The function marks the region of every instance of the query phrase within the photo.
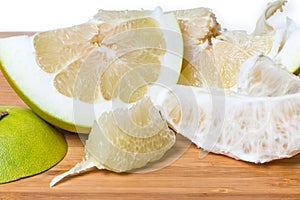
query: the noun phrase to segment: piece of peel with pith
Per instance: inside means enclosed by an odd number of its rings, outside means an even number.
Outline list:
[[[158,100],[164,111],[167,120],[174,130],[188,138],[199,147],[206,151],[225,155],[237,159],[255,163],[263,163],[278,159],[291,157],[300,152],[300,136],[299,131],[300,109],[300,93],[291,94],[277,97],[253,97],[222,91],[224,90],[211,90],[200,88],[176,85],[168,91],[162,93]]]

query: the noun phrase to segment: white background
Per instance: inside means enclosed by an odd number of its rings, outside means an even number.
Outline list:
[[[7,3],[1,3],[0,10],[0,31],[40,31],[70,26],[77,24],[83,23],[91,19],[96,12],[100,9],[110,9],[114,10],[123,9],[153,9],[157,6],[161,7],[165,10],[183,9],[197,7],[208,7],[212,9],[216,15],[223,28],[234,29],[245,29],[249,31],[253,30],[256,21],[263,11],[267,2],[272,0],[179,0],[129,0],[125,1],[117,0],[46,0],[1,0]],[[284,9],[287,14],[300,26],[300,0],[289,0]]]

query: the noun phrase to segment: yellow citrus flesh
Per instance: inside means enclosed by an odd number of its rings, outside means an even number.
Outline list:
[[[241,49],[245,50],[248,54],[253,55],[259,52],[264,54],[267,55],[271,52],[273,44],[273,38],[269,35],[254,35],[248,34],[244,31],[224,31],[220,36],[222,39],[227,41]]]
[[[181,75],[178,82],[180,84],[187,85],[191,85],[195,86],[200,87],[203,85],[200,73],[199,72],[196,68],[185,59],[183,59],[182,66]]]
[[[129,88],[134,91],[128,91],[134,97],[123,97],[122,99],[128,102],[136,101],[144,96],[146,84],[152,83],[156,81],[158,77],[161,63],[158,57],[165,54],[166,46],[162,31],[159,28],[159,24],[155,19],[149,17],[133,19],[118,23],[111,23],[107,22],[99,25],[93,24],[85,24],[69,28],[39,33],[34,39],[37,59],[40,67],[47,72],[52,73],[56,73],[54,84],[57,90],[64,95],[70,97],[78,97],[81,101],[88,102],[94,102],[98,100],[100,95],[106,100],[111,100],[118,84],[120,79],[135,68],[147,65],[153,69],[153,73],[145,77],[148,79],[144,84],[142,89],[136,88]]]
[[[214,58],[214,61],[215,67],[219,74],[221,80],[221,84],[219,84],[219,87],[224,88],[230,88],[237,84],[238,76],[242,63],[247,59],[251,56],[246,52],[227,42],[220,41],[214,45],[212,49]]]
[[[212,38],[213,38],[220,34],[220,26],[216,20],[214,13],[210,9],[204,8],[196,8],[194,9],[182,10],[174,11],[177,17],[179,25],[183,35],[184,45],[184,54],[182,66],[181,76],[178,82],[180,84],[187,85],[191,85],[199,87],[209,84],[211,85],[216,84],[217,78],[212,74],[214,74],[213,70],[215,70],[212,61],[211,52],[203,47],[202,47],[206,42],[210,43]]]
[[[201,45],[199,47],[192,45],[188,47],[195,50],[185,50],[187,59],[183,64],[181,74],[183,78],[179,80],[179,84],[201,87],[213,87],[217,86],[223,88],[230,88],[236,86],[241,65],[250,57],[257,52],[261,52],[268,54],[271,50],[272,45],[271,41],[271,37],[265,36],[253,36],[245,34],[231,32],[230,37],[223,37],[227,39],[221,39],[222,35],[221,35],[216,39],[212,37],[212,44],[207,46]],[[183,80],[187,79],[189,83]],[[188,54],[195,54],[193,55],[187,55]]]
[[[173,12],[176,16],[178,20],[179,25],[183,35],[186,48],[190,41],[191,42],[195,44],[199,44],[203,43],[207,40],[220,34],[220,26],[216,20],[216,18],[214,14],[210,9],[206,8],[195,8],[193,9],[181,10],[173,11]]]
[[[197,87],[218,87],[219,85],[219,77],[218,70],[215,66],[213,62],[213,56],[212,52],[209,48],[207,49],[203,49],[199,52],[197,53],[196,58],[197,59],[192,58],[189,63],[186,59],[183,59],[182,67],[181,76],[178,82],[180,84],[187,85],[191,85]]]
[[[253,34],[249,34],[244,31],[235,31],[221,30],[213,13],[208,9],[203,9],[196,11],[202,14],[197,14],[190,10],[176,12],[181,30],[183,34],[185,51],[181,77],[178,83],[183,85],[187,85],[199,87],[211,87],[232,88],[236,86],[241,65],[251,56],[259,52],[268,55],[276,56],[283,44],[285,36],[275,30],[267,21],[275,12],[283,6],[282,0],[268,5],[261,19],[258,20],[256,30]],[[202,52],[206,52],[207,57],[203,57]]]
[[[119,172],[126,171],[143,166],[149,162],[159,159],[175,142],[175,135],[169,129],[165,120],[161,116],[158,109],[154,108],[151,100],[147,98],[143,99],[131,108],[127,109],[118,109],[108,113],[104,113],[99,119],[97,124],[95,124],[86,145],[87,153],[100,162],[102,165],[111,170]]]
[[[77,164],[70,170],[56,177],[51,181],[50,186],[52,186],[68,175],[81,172],[83,170],[95,166],[99,169],[107,169],[116,172],[123,172],[142,167],[161,158],[175,143],[175,135],[168,127],[166,120],[162,118],[160,111],[155,107],[149,98],[146,97],[131,105],[127,108],[123,107],[102,114],[98,120],[94,124],[85,146],[86,154],[86,158],[81,162]]]
[[[42,32],[38,34],[34,37],[34,45],[36,52],[36,59],[40,67],[45,71],[49,73],[54,73],[66,68],[69,65],[78,60],[82,59],[89,54],[89,52],[96,46],[92,42],[93,37],[98,33],[98,27],[94,24],[85,24],[63,29],[59,29],[51,31]]]
[[[87,154],[100,162],[105,168],[118,172],[126,171],[144,166],[149,162],[157,160],[175,143],[175,135],[169,129],[165,120],[162,119],[158,110],[154,108],[149,99],[143,99],[138,104],[128,110],[115,110],[115,111],[103,114],[99,119],[97,124],[95,124],[91,134],[86,144]],[[124,118],[124,114],[128,114],[128,118]]]

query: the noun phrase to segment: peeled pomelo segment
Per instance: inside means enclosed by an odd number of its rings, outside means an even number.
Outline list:
[[[156,108],[148,97],[146,97],[141,100],[133,104],[127,104],[128,107],[118,108],[106,113],[103,113],[100,117],[94,124],[85,146],[86,154],[86,158],[80,163],[76,165],[70,171],[56,177],[51,181],[50,186],[52,186],[65,177],[71,174],[78,173],[88,168],[96,166],[99,169],[105,169],[117,172],[124,172],[145,166],[149,163],[160,159],[175,143],[175,135],[168,127],[167,123],[164,118],[162,118],[160,111]]]
[[[169,149],[174,145],[175,139],[174,135],[165,125],[165,128],[159,132],[152,136],[148,137],[141,136],[137,137],[131,137],[124,133],[118,133],[114,134],[109,137],[106,136],[111,133],[107,133],[98,126],[100,129],[97,130],[98,134],[92,134],[87,142],[86,147],[86,151],[92,156],[98,160],[106,169],[117,172],[123,172],[128,171],[132,169],[139,168],[145,166],[147,163],[155,161],[161,158],[165,153]]]
[[[282,10],[285,1],[277,1],[268,5],[258,22],[255,30],[251,35],[244,31],[234,30],[225,30],[219,31],[219,34],[212,35],[206,43],[197,41],[192,34],[189,35],[189,30],[186,26],[186,31],[183,31],[183,35],[185,46],[184,60],[182,68],[181,78],[179,80],[179,84],[201,87],[213,87],[227,88],[235,90],[241,65],[250,57],[258,53],[262,53],[271,57],[274,58],[284,47],[286,40],[295,29],[294,23],[283,14],[276,11]],[[187,21],[193,22],[193,19],[187,19]],[[205,52],[207,56],[203,58]],[[272,21],[280,21],[276,23]],[[200,28],[198,32],[202,32]],[[191,34],[193,32],[191,28]]]
[[[247,60],[243,65],[240,72],[238,84],[237,83],[238,92],[248,95],[253,96],[279,96],[287,94],[291,94],[300,92],[300,78],[283,69],[283,66],[279,64],[276,64],[273,60],[268,57],[264,56],[260,54],[252,57]]]
[[[213,87],[232,88],[236,83],[240,66],[251,54],[251,53],[261,49],[265,49],[268,51],[268,45],[263,44],[267,38],[260,41],[260,39],[241,31],[229,31],[225,30],[221,31],[219,24],[218,24],[214,15],[209,9],[199,9],[197,13],[192,10],[175,11],[178,16],[178,20],[182,30],[185,48],[181,77],[178,83],[180,84],[201,87]],[[195,21],[202,21],[196,24],[199,26],[195,26]],[[259,48],[257,48],[257,44],[261,44]]]
[[[119,108],[108,113],[104,113],[94,125],[91,133],[86,143],[86,151],[108,169],[119,172],[127,171],[132,169],[141,167],[152,161],[157,160],[175,143],[175,135],[169,130],[166,122],[162,117],[158,109],[155,108],[149,98],[145,98],[133,105],[129,105],[129,109]]]
[[[177,19],[181,29],[184,43],[184,54],[182,66],[181,76],[178,82],[180,84],[187,85],[191,85],[199,87],[205,86],[206,87],[216,87],[219,83],[219,76],[213,61],[214,60],[210,46],[207,44],[210,44],[212,39],[213,38],[220,34],[221,27],[218,23],[214,14],[210,9],[206,8],[195,8],[193,9],[181,10],[173,11],[177,17]]]
[[[177,133],[181,134],[188,138],[200,148],[210,152],[226,155],[238,159],[250,162],[259,163],[264,163],[272,160],[294,156],[300,151],[300,142],[299,127],[298,123],[300,119],[300,93],[293,94],[276,97],[255,97],[245,96],[233,93],[225,93],[221,90],[217,91],[193,87],[183,86],[178,85],[171,88],[171,91],[163,92],[158,99],[165,112],[167,120]],[[190,93],[189,98],[185,97]]]

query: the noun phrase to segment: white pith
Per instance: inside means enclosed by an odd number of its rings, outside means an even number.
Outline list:
[[[159,104],[163,107],[166,118],[176,132],[180,133],[189,139],[199,147],[211,152],[223,154],[234,158],[256,163],[262,163],[281,158],[291,157],[300,151],[300,137],[298,124],[300,119],[300,93],[293,94],[277,97],[251,97],[228,92],[220,90],[215,91],[211,90],[177,85],[171,88],[171,92],[169,91],[163,92],[158,99]],[[174,120],[174,116],[170,114],[173,109],[180,109],[181,115],[177,124]],[[251,146],[249,152],[245,151],[245,145]],[[177,99],[179,103],[174,102],[174,94]]]

